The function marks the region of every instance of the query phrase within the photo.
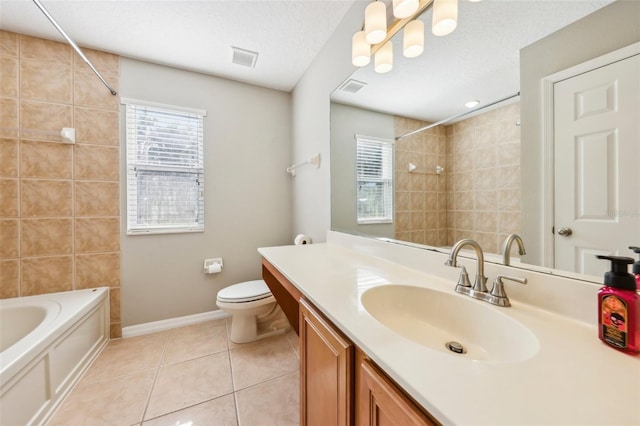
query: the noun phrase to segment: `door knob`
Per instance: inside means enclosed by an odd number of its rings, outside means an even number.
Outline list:
[[[571,228],[561,228],[558,230],[558,234],[562,236],[568,237],[568,236],[572,235],[572,231]]]

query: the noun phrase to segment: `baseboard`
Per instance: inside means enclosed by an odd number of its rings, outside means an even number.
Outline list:
[[[174,318],[135,325],[131,326],[123,327],[122,332],[122,337],[124,338],[138,336],[157,332],[208,321],[226,318],[231,316],[221,310],[212,311]]]

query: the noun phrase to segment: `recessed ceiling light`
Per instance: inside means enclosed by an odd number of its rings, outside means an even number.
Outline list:
[[[480,103],[481,102],[477,100],[473,100],[465,103],[465,106],[468,108],[473,108],[479,105]]]
[[[258,53],[256,52],[231,46],[232,52],[232,63],[249,67],[254,68],[256,64],[258,56]]]

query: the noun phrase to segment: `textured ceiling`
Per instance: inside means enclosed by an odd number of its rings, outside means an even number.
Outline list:
[[[189,1],[185,0],[108,1],[98,0],[40,0],[69,36],[79,45],[102,50],[133,58],[224,77],[261,86],[287,91],[292,90],[314,58],[336,29],[354,0],[264,0],[260,1],[228,0]],[[64,40],[31,0],[0,0],[0,29],[60,41]],[[259,56],[254,70],[231,63],[231,46],[258,52]]]
[[[373,63],[356,71],[351,77],[368,85],[356,93],[336,92],[331,96],[333,101],[388,113],[434,122],[442,120],[468,110],[464,106],[465,102],[476,99],[485,105],[519,92],[519,49],[540,39],[612,2],[612,0],[489,0],[478,2],[459,0],[458,28],[448,36],[436,37],[431,34],[431,10],[422,15],[426,32],[424,53],[419,58],[405,59],[402,54],[402,33],[397,34],[393,39],[394,69],[387,74],[376,74],[373,70]]]

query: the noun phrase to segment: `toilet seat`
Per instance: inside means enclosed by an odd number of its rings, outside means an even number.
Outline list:
[[[230,286],[223,289],[218,292],[217,299],[222,302],[227,303],[244,303],[256,301],[272,297],[271,292],[264,280],[255,280],[241,283]]]

